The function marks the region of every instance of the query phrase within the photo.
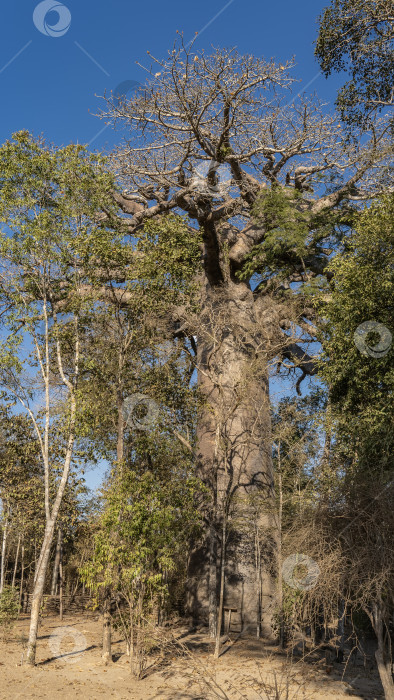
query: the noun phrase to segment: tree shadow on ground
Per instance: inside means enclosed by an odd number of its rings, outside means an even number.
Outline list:
[[[53,662],[56,662],[63,659],[68,660],[73,657],[81,656],[87,652],[97,648],[97,645],[94,644],[82,650],[79,650],[68,652],[48,658],[35,664],[38,667],[47,665]]]

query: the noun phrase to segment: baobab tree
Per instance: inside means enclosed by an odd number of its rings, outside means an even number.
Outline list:
[[[199,474],[217,493],[225,493],[231,481],[233,519],[225,569],[224,603],[239,610],[242,627],[261,625],[264,633],[269,634],[275,602],[275,522],[270,505],[273,495],[269,393],[269,362],[300,371],[300,379],[316,371],[307,345],[316,339],[316,313],[310,300],[314,287],[328,284],[324,268],[350,224],[356,205],[381,192],[387,183],[392,151],[386,121],[379,120],[356,142],[348,143],[343,137],[338,115],[326,112],[318,99],[292,95],[292,62],[281,65],[231,50],[216,50],[209,57],[184,46],[181,39],[164,61],[152,57],[146,84],[129,101],[108,101],[102,116],[127,134],[113,155],[113,167],[123,191],[114,195],[121,209],[120,222],[127,234],[138,239],[148,222],[158,222],[173,214],[185,214],[191,241],[202,235],[202,262],[196,273],[200,294],[200,322],[196,325],[179,305],[173,311],[174,332],[195,352],[199,388],[204,401],[199,415],[196,460]],[[209,607],[209,587],[217,595],[219,586],[209,538],[220,536],[222,516],[207,515],[207,539],[191,555],[189,603],[196,616],[206,618]],[[269,530],[269,547],[256,568],[256,527],[239,525],[250,521],[249,501],[256,495],[262,498],[262,507],[254,511],[262,529]]]

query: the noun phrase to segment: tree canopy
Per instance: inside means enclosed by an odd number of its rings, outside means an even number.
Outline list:
[[[320,18],[320,25],[315,54],[325,75],[329,75],[333,72],[347,72],[351,78],[339,91],[337,104],[343,118],[352,125],[370,124],[374,113],[394,106],[394,14],[392,0],[334,0],[323,12]]]

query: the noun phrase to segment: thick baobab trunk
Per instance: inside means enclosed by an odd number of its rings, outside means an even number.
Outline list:
[[[272,637],[272,618],[276,601],[275,582],[275,566],[277,551],[277,527],[274,510],[274,495],[271,450],[271,431],[267,366],[267,356],[261,350],[265,338],[254,335],[258,326],[252,293],[246,285],[228,283],[224,292],[214,293],[207,299],[203,310],[197,344],[198,376],[199,387],[205,402],[198,421],[198,464],[201,477],[211,490],[212,500],[217,502],[216,522],[209,525],[220,534],[223,517],[228,519],[228,539],[226,547],[224,605],[238,609],[233,621],[241,624],[241,629],[255,635],[261,631],[264,636]],[[204,620],[208,619],[209,599],[209,573],[214,571],[213,564],[209,565],[209,531],[205,541],[192,553],[189,573],[188,606],[195,619]],[[261,565],[256,565],[256,533],[260,533]]]

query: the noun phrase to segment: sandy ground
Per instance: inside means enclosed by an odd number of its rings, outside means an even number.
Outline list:
[[[124,643],[115,632],[113,640],[113,663],[105,668],[101,661],[101,624],[97,617],[65,616],[61,623],[57,617],[45,617],[40,627],[37,649],[37,665],[34,669],[22,664],[28,627],[27,617],[16,624],[6,641],[0,641],[0,700],[83,698],[87,700],[110,698],[137,700],[209,700],[210,698],[260,700],[288,699],[339,700],[350,696],[371,700],[383,698],[375,669],[371,667],[365,669],[360,658],[357,664],[351,661],[344,672],[344,665],[328,665],[323,657],[306,663],[296,659],[290,666],[275,648],[267,649],[260,640],[238,640],[216,661],[212,658],[211,647],[202,633],[187,634],[186,628],[178,630],[191,652],[187,657],[168,652],[164,660],[151,666],[143,680],[137,681],[131,676]],[[281,688],[277,695],[271,689],[275,682],[274,673],[280,681]],[[290,694],[285,696],[285,678],[290,678]],[[63,628],[72,628],[72,635]]]

